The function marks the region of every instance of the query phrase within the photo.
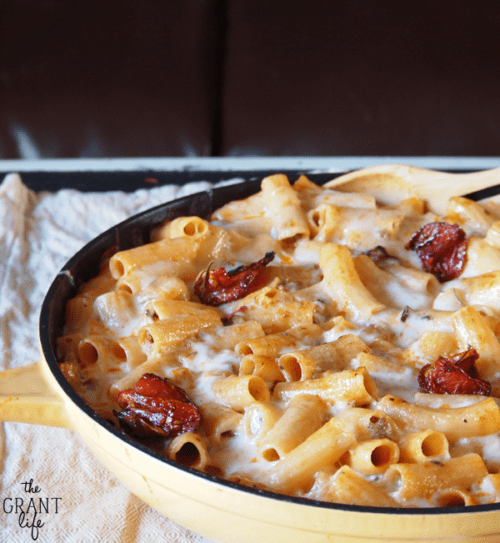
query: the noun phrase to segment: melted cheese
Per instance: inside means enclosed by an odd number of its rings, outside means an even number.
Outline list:
[[[278,349],[256,355],[255,369],[261,363],[273,364],[280,383],[288,378],[275,362],[279,356],[293,351],[308,355],[311,346],[331,344],[343,349],[334,372],[367,370],[370,382],[369,400],[359,407],[354,400],[338,400],[326,393],[325,419],[340,419],[354,408],[373,415],[373,421],[380,421],[379,401],[388,394],[419,406],[418,370],[429,361],[429,344],[423,349],[420,339],[427,333],[443,339],[456,337],[454,315],[465,303],[467,286],[462,277],[444,285],[422,270],[417,254],[405,248],[410,236],[424,224],[437,220],[436,215],[416,212],[423,205],[377,206],[372,195],[343,193],[322,189],[303,179],[298,194],[304,217],[315,220],[314,210],[322,206],[333,206],[338,221],[328,235],[311,222],[311,235],[277,241],[272,217],[259,194],[216,210],[200,253],[190,261],[174,258],[139,267],[117,281],[112,279],[106,266],[69,304],[65,334],[60,340],[62,361],[76,392],[100,414],[113,421],[117,389],[131,388],[143,373],[152,372],[168,378],[185,390],[192,402],[202,410],[207,421],[200,429],[210,460],[203,469],[234,481],[280,491],[278,471],[289,459],[266,460],[259,456],[258,436],[265,419],[254,410],[247,427],[242,422],[247,407],[236,408],[216,385],[229,376],[241,377],[241,361],[246,354],[237,350],[238,343],[266,334],[271,342],[277,333],[281,343]],[[138,332],[154,322],[150,302],[174,299],[189,300],[202,306],[194,291],[194,280],[211,260],[229,269],[255,262],[272,250],[277,255],[266,271],[267,282],[260,289],[215,308],[222,320],[236,325],[201,328],[176,341],[166,340],[152,348],[152,336]],[[350,322],[325,284],[319,256],[324,243],[341,243],[348,247],[353,258],[381,244],[393,258],[360,276],[371,295],[383,305],[363,322]],[[349,445],[333,464],[319,466],[315,473],[307,473],[290,493],[327,500],[338,468],[348,462],[357,440],[367,441],[354,431],[354,422],[344,426]],[[477,452],[492,473],[500,472],[500,438],[497,430],[488,435],[468,437],[449,444],[452,458]],[[404,498],[397,479],[359,473],[386,497],[402,506],[425,507],[435,505],[434,494]],[[477,503],[497,501],[500,497],[491,481],[480,479],[466,489]],[[416,419],[411,423],[391,420],[391,416],[383,416],[391,440],[400,440],[408,433],[424,430]],[[264,383],[269,390],[268,407],[276,425],[290,402],[273,394],[277,380]],[[476,236],[474,244],[493,263],[500,262],[500,250]],[[481,295],[481,311],[486,312],[499,334],[500,317],[495,302],[488,306],[488,295]],[[309,392],[314,394],[314,380],[329,375],[312,361]],[[448,407],[446,397],[435,396],[428,402],[439,420],[440,409]],[[210,428],[223,423],[227,415],[227,429],[216,437]],[[475,259],[466,276],[485,272]],[[478,397],[465,397],[457,408],[477,403]],[[87,358],[77,349],[82,340],[89,344]],[[299,446],[289,453],[291,459],[302,450]],[[304,332],[313,328],[318,331],[313,338]],[[150,338],[140,345],[138,337]],[[129,348],[120,344],[126,338]]]

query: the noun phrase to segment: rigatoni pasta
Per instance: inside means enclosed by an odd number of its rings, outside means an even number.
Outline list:
[[[377,201],[383,179],[375,179],[373,193],[367,178],[362,192],[342,192],[342,186],[319,186],[303,175],[293,182],[281,173],[264,178],[260,192],[214,211],[210,217],[181,216],[155,227],[149,244],[115,253],[67,305],[64,333],[58,340],[61,368],[79,395],[100,415],[176,462],[218,477],[267,490],[329,502],[380,507],[445,507],[500,502],[500,301],[500,211],[494,206],[453,197],[443,218],[427,211],[425,200],[410,198],[398,202],[394,193],[390,206]]]

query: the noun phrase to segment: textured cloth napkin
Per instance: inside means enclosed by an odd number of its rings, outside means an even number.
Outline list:
[[[9,422],[0,424],[0,543],[24,543],[36,540],[41,543],[149,543],[153,541],[184,543],[208,543],[206,539],[192,533],[164,517],[135,497],[110,474],[92,454],[78,435],[70,430]],[[171,185],[139,190],[133,193],[116,192],[86,193],[65,189],[55,193],[34,193],[23,184],[19,174],[10,174],[0,183],[0,369],[26,365],[39,359],[38,330],[39,311],[47,290],[59,270],[74,253],[98,234],[135,213],[173,199],[206,189],[211,185],[205,182],[191,183],[182,187]]]

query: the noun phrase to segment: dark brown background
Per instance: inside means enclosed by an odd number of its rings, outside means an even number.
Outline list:
[[[306,155],[500,156],[500,56],[499,3],[491,1],[333,1],[197,0],[66,2],[62,0],[5,0],[0,3],[0,158]]]

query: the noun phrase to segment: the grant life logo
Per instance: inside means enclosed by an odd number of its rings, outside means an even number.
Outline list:
[[[41,497],[36,495],[41,493],[41,489],[33,483],[33,479],[29,480],[20,484],[26,495],[23,497],[7,497],[2,500],[3,513],[17,516],[18,520],[19,526],[28,530],[33,540],[38,539],[40,529],[45,525],[45,520],[49,514],[58,514],[60,506],[61,497]]]

